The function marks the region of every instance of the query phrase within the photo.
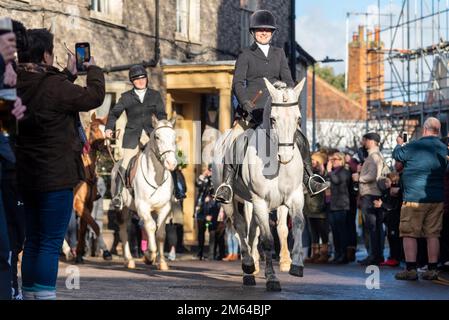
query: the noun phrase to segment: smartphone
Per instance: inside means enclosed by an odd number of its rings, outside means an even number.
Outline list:
[[[402,137],[402,138],[405,144],[406,143],[408,142],[408,133],[407,132],[403,132]]]
[[[78,72],[79,73],[86,73],[87,71],[84,65],[82,64],[85,62],[89,62],[91,57],[90,52],[90,44],[86,42],[82,43],[76,43],[75,47],[76,59],[76,64]]]

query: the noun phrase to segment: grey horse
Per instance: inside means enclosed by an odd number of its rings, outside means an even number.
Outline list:
[[[299,151],[295,144],[295,131],[300,130],[301,116],[299,105],[299,97],[304,86],[305,80],[301,81],[295,88],[275,87],[268,80],[264,79],[272,99],[271,107],[264,110],[263,123],[255,130],[244,131],[242,127],[234,128],[229,134],[218,140],[214,151],[213,178],[214,185],[219,185],[222,177],[222,165],[218,159],[240,163],[239,174],[232,187],[234,191],[233,203],[224,205],[225,212],[232,220],[240,239],[242,259],[243,281],[244,285],[255,285],[254,274],[258,255],[255,243],[259,232],[266,259],[265,275],[266,279],[266,287],[268,291],[281,291],[281,285],[274,272],[271,253],[273,242],[269,224],[269,213],[273,210],[278,210],[278,215],[282,216],[281,224],[285,224],[287,215],[292,215],[294,243],[289,274],[296,276],[302,276],[303,271],[302,234],[304,227],[304,218],[303,213],[304,199],[302,179],[303,173],[303,162]],[[286,243],[282,245],[284,256],[287,250]]]

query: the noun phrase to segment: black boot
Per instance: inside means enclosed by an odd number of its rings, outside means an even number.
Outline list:
[[[125,175],[126,169],[122,167],[120,167],[115,180],[116,186],[115,194],[111,202],[115,209],[117,210],[121,210],[123,205],[122,197],[123,181],[125,179]]]
[[[329,182],[325,182],[324,179],[317,175],[313,174],[311,159],[309,142],[302,132],[298,130],[296,136],[296,143],[300,151],[303,160],[304,168],[303,178],[303,182],[306,187],[311,195],[312,196],[322,192],[331,186],[330,185]],[[320,179],[324,182],[320,182],[314,179],[316,178]]]
[[[224,164],[223,171],[223,183],[218,187],[216,191],[215,196],[216,201],[224,203],[230,203],[232,199],[233,195],[232,187],[231,187],[235,173],[234,165],[232,164]]]

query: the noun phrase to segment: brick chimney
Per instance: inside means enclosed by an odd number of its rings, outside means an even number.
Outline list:
[[[376,26],[374,30],[374,43],[373,40],[373,32],[368,30],[365,39],[365,31],[363,26],[358,26],[358,33],[353,34],[352,42],[348,44],[349,59],[348,60],[348,94],[365,108],[367,108],[368,100],[376,100],[384,98],[383,90],[384,88],[384,71],[383,54],[374,48],[381,48],[380,37],[380,28]]]

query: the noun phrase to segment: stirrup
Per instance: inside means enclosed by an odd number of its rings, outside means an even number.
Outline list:
[[[214,195],[215,200],[219,201],[220,202],[224,202],[222,203],[228,204],[232,201],[233,195],[233,191],[232,187],[228,184],[224,183],[222,183],[217,189]],[[225,200],[221,198],[217,198],[217,194],[221,187],[226,187],[230,189],[231,197],[230,195],[230,200]]]
[[[327,181],[324,178],[319,175],[315,174],[313,174],[310,178],[309,176],[308,184],[308,188],[310,192],[311,190],[311,196],[317,195],[318,194],[328,189],[328,186],[325,187],[319,190],[314,192],[312,189],[311,185],[311,181],[315,178],[319,178],[321,181],[321,183],[325,183]]]

